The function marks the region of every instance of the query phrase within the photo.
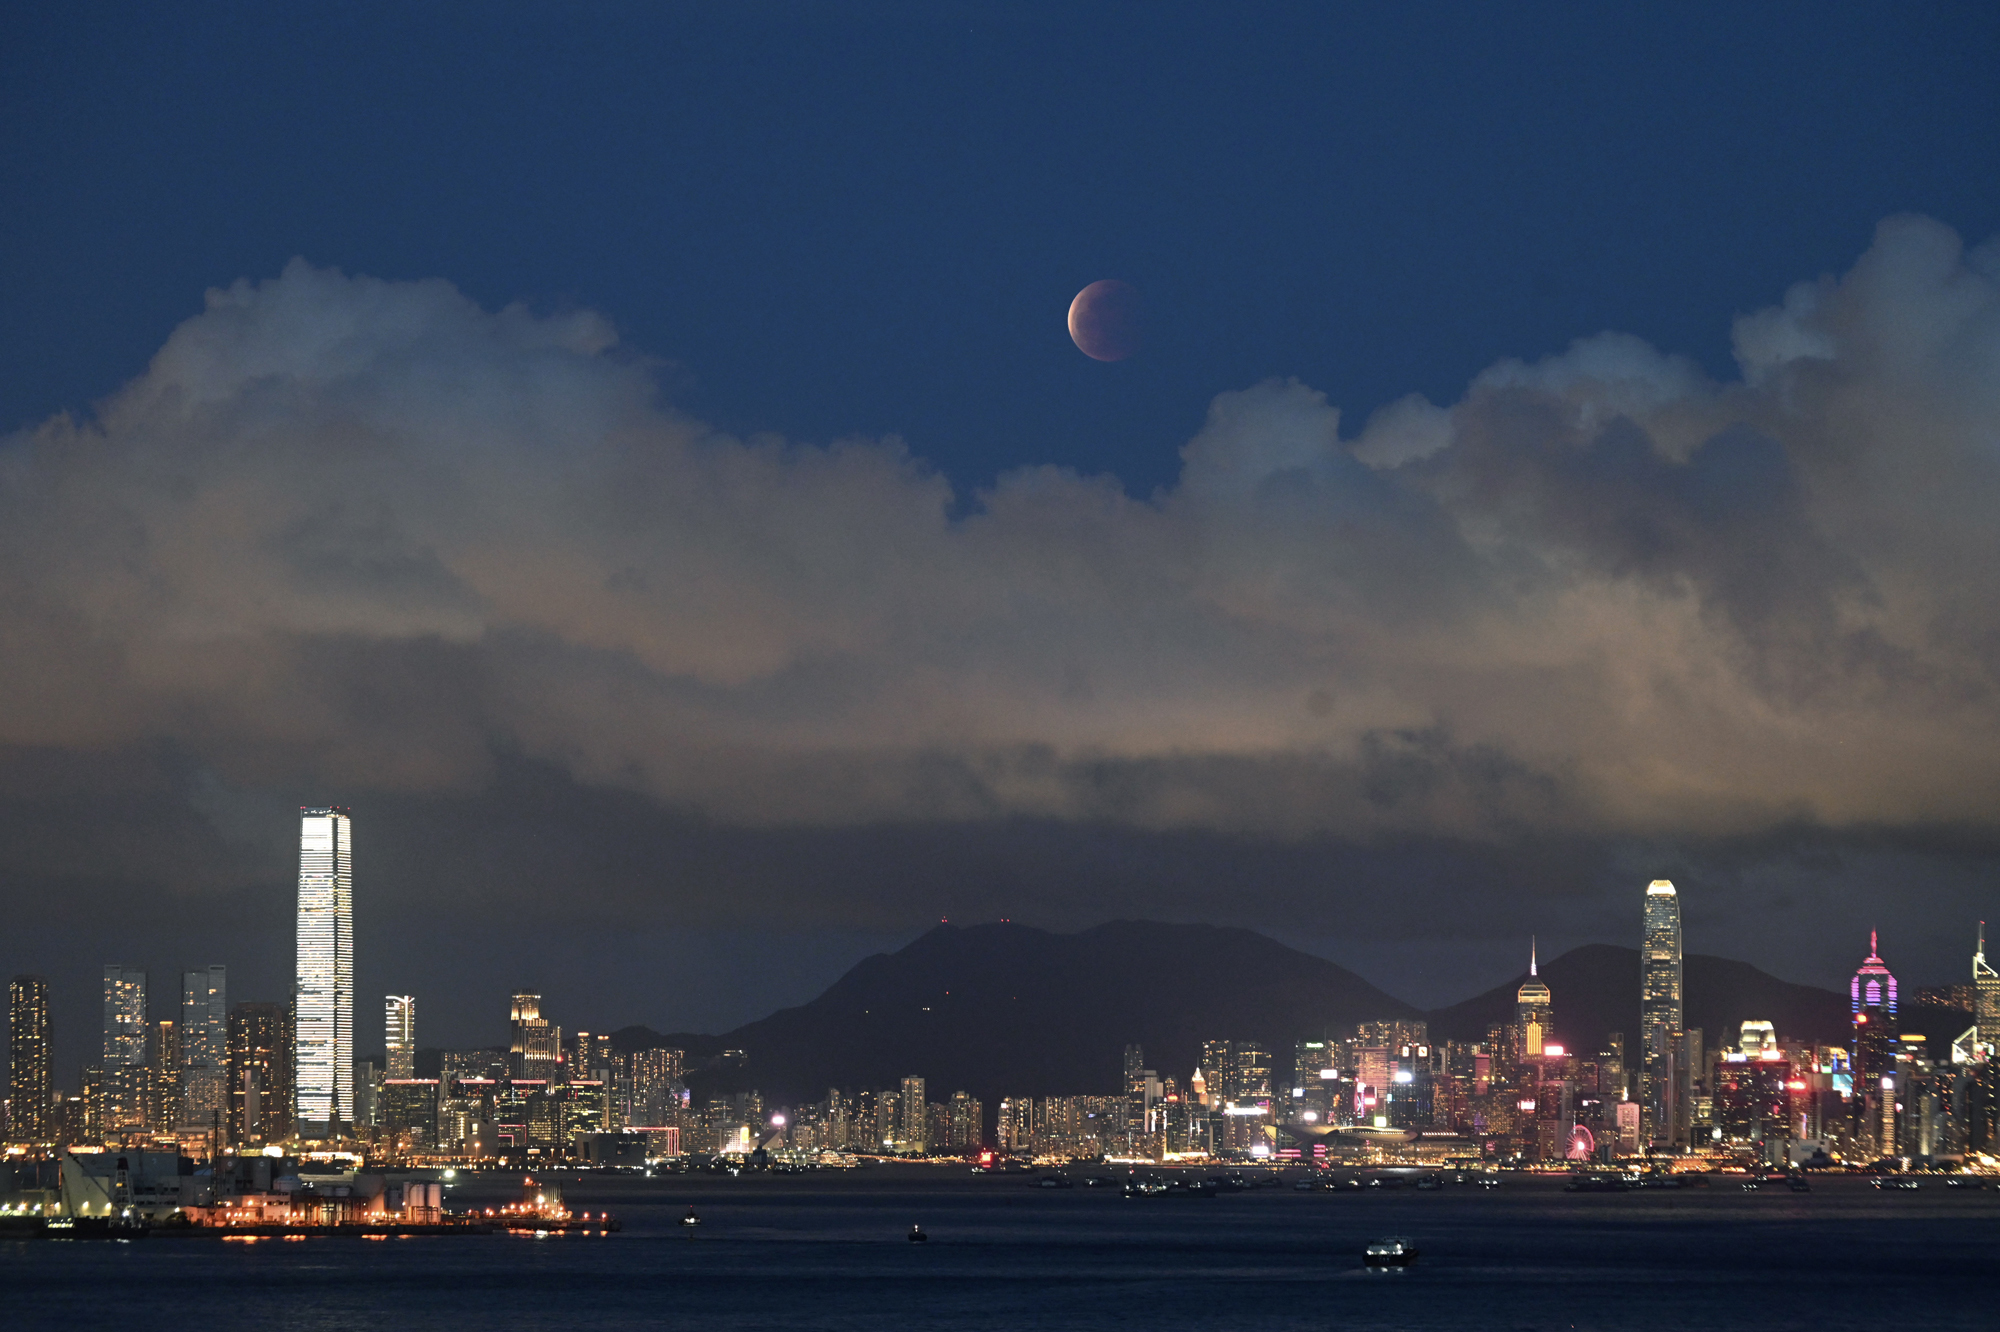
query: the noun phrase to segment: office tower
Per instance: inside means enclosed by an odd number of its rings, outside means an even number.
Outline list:
[[[307,1137],[337,1137],[353,1118],[354,1001],[351,836],[349,813],[339,808],[302,808],[297,910],[293,1112],[297,1131]]]
[[[1217,1109],[1221,1108],[1234,1091],[1230,1081],[1233,1075],[1234,1061],[1231,1042],[1224,1040],[1202,1041],[1199,1066],[1204,1075],[1208,1104]]]
[[[1683,959],[1681,922],[1676,889],[1669,880],[1655,880],[1647,888],[1644,903],[1644,934],[1641,955],[1641,1039],[1640,1098],[1643,1134],[1647,1143],[1658,1148],[1674,1146],[1678,1121],[1677,1078],[1683,1022]]]
[[[9,984],[10,1070],[8,1084],[9,1106],[8,1139],[19,1144],[50,1141],[55,1135],[48,983],[39,975],[17,975]]]
[[[1539,979],[1536,942],[1531,937],[1531,959],[1530,976],[1517,991],[1517,1023],[1519,1031],[1518,1046],[1524,1058],[1540,1057],[1544,1052],[1552,1021],[1551,993],[1547,985]]]
[[[1895,1153],[1895,1067],[1897,1048],[1897,982],[1880,956],[1877,935],[1871,931],[1870,953],[1851,980],[1850,991],[1853,1028],[1851,1058],[1853,1132],[1857,1143],[1882,1155]]]
[[[414,1078],[415,1036],[414,997],[389,995],[385,1001],[385,1036],[387,1055],[387,1078],[403,1080]]]
[[[2000,974],[1984,958],[1984,921],[1979,924],[1978,940],[1973,961],[1973,978],[1977,1043],[1986,1055],[1991,1056],[2000,1048]]]
[[[898,1110],[900,1149],[907,1153],[922,1154],[928,1150],[928,1111],[925,1090],[925,1079],[919,1076],[910,1076],[902,1079],[900,1101]]]
[[[222,964],[183,972],[180,1027],[181,1063],[181,1123],[206,1129],[220,1124],[227,1109],[228,1087],[226,1070],[228,1018],[226,969]]]
[[[521,992],[512,996],[510,1007],[511,1042],[510,1051],[513,1074],[516,1078],[552,1080],[558,1076],[561,1064],[561,1031],[540,1016],[540,994]]]
[[[239,1145],[273,1143],[289,1138],[294,1129],[292,1094],[295,1085],[293,1033],[294,1019],[288,1004],[247,1002],[234,1005],[228,1013],[225,1064],[229,1084],[228,1129],[231,1141]]]
[[[1142,1046],[1138,1044],[1126,1044],[1123,1053],[1123,1075],[1121,1089],[1126,1099],[1125,1124],[1128,1142],[1144,1132],[1146,1115],[1146,1081]]]
[[[1250,1042],[1232,1042],[1232,1051],[1234,1056],[1233,1091],[1236,1100],[1267,1100],[1272,1094],[1272,1058],[1269,1052]]]

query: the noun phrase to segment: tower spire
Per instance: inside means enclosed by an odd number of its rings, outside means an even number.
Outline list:
[[[1530,976],[1538,975],[1537,960],[1537,945],[1536,936],[1531,935],[1531,959]]]

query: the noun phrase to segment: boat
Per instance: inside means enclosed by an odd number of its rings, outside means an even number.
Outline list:
[[[1437,1190],[1442,1188],[1444,1181],[1442,1175],[1437,1173],[1428,1173],[1419,1177],[1414,1186],[1420,1190]]]
[[[929,1238],[920,1225],[913,1224],[907,1236],[908,1242],[913,1243],[927,1243]]]
[[[1596,1193],[1625,1192],[1632,1186],[1623,1175],[1600,1172],[1576,1172],[1571,1175],[1564,1185],[1564,1191],[1574,1193]]]
[[[681,1218],[680,1223],[683,1227],[695,1227],[703,1224],[694,1207],[690,1206],[685,1215]]]
[[[1363,1257],[1365,1266],[1376,1268],[1399,1268],[1409,1266],[1418,1258],[1419,1252],[1414,1242],[1405,1237],[1385,1237],[1365,1246]]]
[[[1810,1180],[1802,1174],[1795,1174],[1788,1177],[1786,1182],[1789,1190],[1796,1193],[1811,1192]]]
[[[1066,1177],[1058,1174],[1051,1174],[1042,1177],[1035,1182],[1035,1186],[1044,1189],[1068,1189],[1073,1188],[1073,1182]]]

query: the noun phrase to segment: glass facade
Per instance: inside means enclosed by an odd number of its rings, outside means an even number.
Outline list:
[[[181,1011],[181,1061],[182,1121],[191,1126],[209,1127],[219,1122],[228,1109],[226,1079],[228,1016],[226,967],[219,965],[183,972]]]
[[[415,997],[390,995],[385,998],[385,1042],[387,1054],[387,1078],[397,1080],[414,1080],[415,1032]]]
[[[300,868],[298,888],[294,1060],[294,1111],[301,1133],[335,1135],[353,1120],[354,993],[351,850],[351,821],[345,810],[329,808],[301,810]]]
[[[1676,890],[1671,881],[1659,880],[1649,884],[1645,897],[1642,957],[1640,1103],[1643,1117],[1642,1134],[1654,1146],[1670,1146],[1676,1141],[1677,1099],[1676,1093],[1678,1044],[1683,1030],[1683,954],[1681,921]]]

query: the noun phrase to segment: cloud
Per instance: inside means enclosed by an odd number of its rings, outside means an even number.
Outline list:
[[[1630,337],[1603,334],[1539,362],[1496,364],[1448,408],[1405,399],[1344,439],[1339,411],[1306,385],[1272,382],[1218,396],[1172,490],[1135,499],[1110,480],[1045,466],[1008,474],[961,512],[948,482],[896,440],[807,445],[719,434],[660,400],[657,369],[595,315],[484,311],[444,282],[389,283],[292,263],[278,278],[221,289],[91,421],[53,420],[0,449],[0,741],[12,756],[167,751],[229,786],[443,796],[484,790],[503,761],[528,760],[723,826],[771,828],[1032,819],[1281,838],[1754,837],[1777,827],[1988,827],[2000,805],[2000,596],[2000,260],[1925,218],[1894,218],[1848,274],[1803,285],[1735,326],[1741,378],[1723,383]]]

